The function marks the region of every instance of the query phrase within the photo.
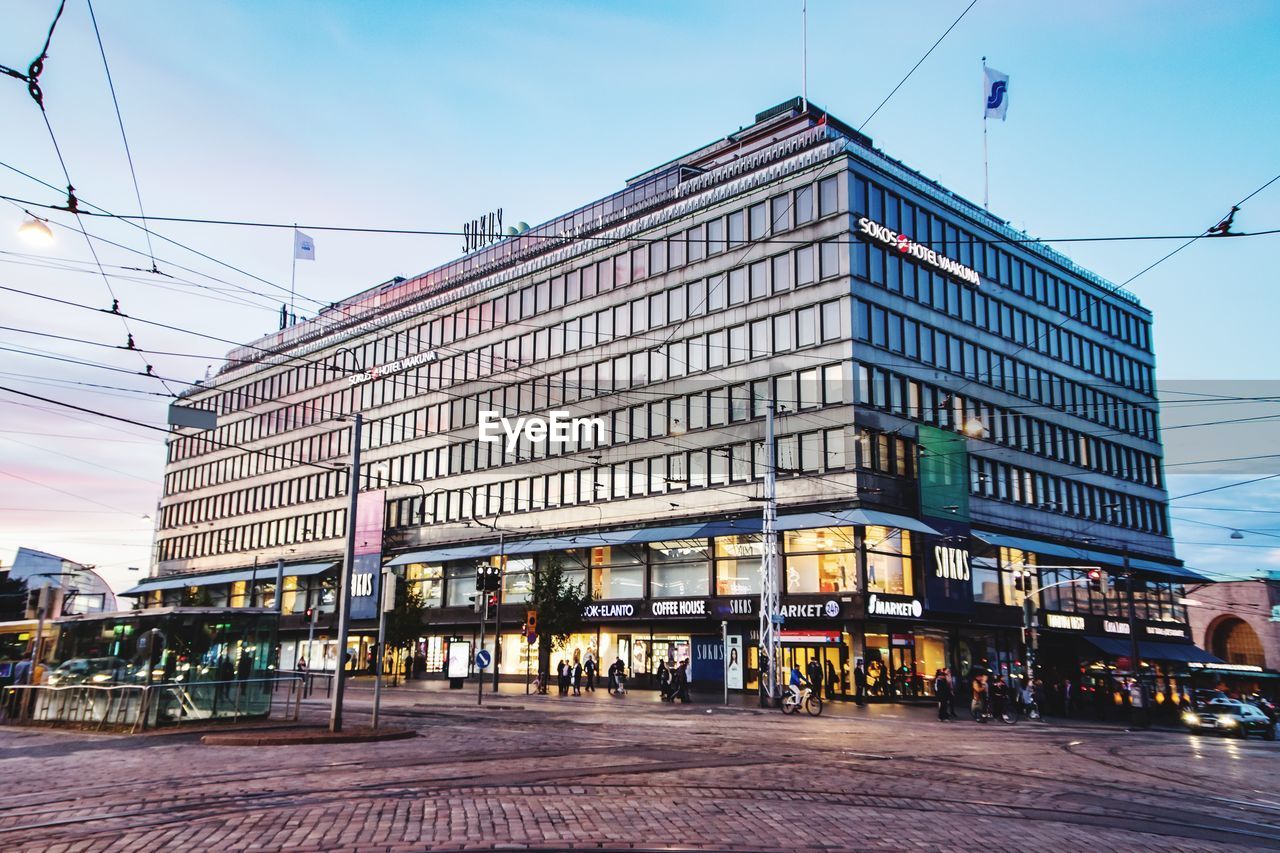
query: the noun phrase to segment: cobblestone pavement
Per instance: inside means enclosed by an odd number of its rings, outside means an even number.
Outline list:
[[[819,718],[716,705],[667,706],[638,691],[624,698],[491,696],[477,709],[475,693],[401,687],[386,692],[383,723],[416,729],[415,739],[371,744],[268,747],[206,747],[191,733],[127,737],[27,729],[0,729],[0,770],[10,781],[0,799],[0,850],[436,850],[557,849],[626,850],[1077,850],[1118,849],[1176,851],[1280,848],[1280,745],[1082,725],[939,723],[930,710],[887,705],[863,710],[843,706]],[[359,684],[350,691],[347,721],[366,725],[369,691]],[[327,713],[322,698],[303,707],[304,720],[320,723]]]

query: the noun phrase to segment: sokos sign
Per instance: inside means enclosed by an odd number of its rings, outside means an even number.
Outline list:
[[[870,239],[884,244],[895,249],[900,253],[908,255],[932,266],[947,274],[975,287],[980,285],[980,277],[975,270],[910,239],[907,235],[900,234],[879,223],[863,217],[858,220],[859,230]]]

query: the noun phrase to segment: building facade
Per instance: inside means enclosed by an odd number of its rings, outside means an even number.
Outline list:
[[[389,281],[231,353],[226,368],[183,402],[218,414],[216,430],[177,430],[170,442],[153,577],[129,592],[154,603],[282,604],[283,665],[300,655],[334,661],[330,612],[346,527],[354,413],[363,413],[360,518],[354,579],[356,661],[373,633],[371,568],[381,562],[420,590],[429,608],[418,650],[430,672],[442,671],[450,642],[477,640],[471,603],[478,560],[503,564],[500,671],[524,678],[530,651],[521,634],[531,571],[539,561],[556,560],[592,593],[581,631],[558,656],[621,657],[641,684],[661,661],[690,660],[694,684],[756,686],[762,480],[769,464],[777,471],[785,663],[818,657],[843,693],[857,660],[866,663],[873,695],[926,697],[934,670],[1024,672],[1029,644],[1056,679],[1114,667],[1129,631],[1129,583],[1144,660],[1164,672],[1191,653],[1180,584],[1200,578],[1176,561],[1168,528],[1149,313],[1133,297],[872,147],[871,139],[797,99],[762,113],[747,128],[629,180],[624,190],[513,237],[481,233],[488,244],[419,277]],[[776,448],[765,447],[764,418],[775,411]],[[1092,590],[1086,572],[1098,565],[1114,577]]]

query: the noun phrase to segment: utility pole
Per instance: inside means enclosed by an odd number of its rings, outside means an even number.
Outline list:
[[[275,595],[274,608],[277,614],[282,614],[283,590],[283,574],[284,562],[283,558],[278,558],[276,564]]]
[[[761,572],[761,597],[759,623],[759,652],[761,699],[761,707],[774,707],[777,695],[777,658],[780,646],[777,621],[780,616],[780,601],[778,581],[777,510],[776,477],[777,454],[774,424],[774,400],[769,398],[765,415],[765,464]]]
[[[1136,720],[1146,713],[1147,705],[1145,688],[1141,673],[1138,631],[1136,622],[1133,572],[1130,567],[1129,547],[1127,541],[1123,546],[1123,572],[1126,580],[1128,603],[1128,624],[1129,630],[1131,666],[1135,683],[1138,688],[1141,705],[1141,711],[1133,715]]]
[[[486,570],[485,578],[487,578],[488,565],[483,566],[477,565],[477,601],[480,619],[479,624],[479,641],[476,651],[476,656],[483,649],[483,645],[486,634],[486,615],[489,592],[487,582],[482,580],[481,571]],[[477,697],[477,704],[481,706],[483,702],[484,680],[484,675],[482,671],[477,671],[478,686]]]
[[[355,555],[358,496],[360,487],[360,458],[362,434],[362,415],[358,413],[354,415],[352,435],[352,458],[349,479],[349,504],[347,524],[347,536],[344,561],[338,580],[337,598],[338,618],[337,658],[334,689],[332,695],[330,719],[330,732],[341,732],[345,681],[345,661],[348,636],[348,618],[350,602],[350,587]]]

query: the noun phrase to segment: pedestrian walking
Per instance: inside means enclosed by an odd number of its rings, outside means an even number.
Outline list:
[[[972,679],[971,696],[971,712],[976,722],[985,722],[987,714],[988,686],[986,682],[987,678],[986,673],[979,673]]]
[[[935,672],[934,687],[934,692],[938,702],[938,715],[939,721],[948,722],[953,715],[951,707],[952,703],[952,686],[946,669],[940,669]]]
[[[994,718],[1002,717],[1004,713],[1010,698],[1008,686],[1001,675],[997,674],[989,690],[989,700],[991,713]]]
[[[583,667],[580,661],[575,661],[571,670],[572,687],[574,696],[580,696],[583,673]]]
[[[867,675],[864,661],[859,658],[854,668],[855,703],[860,707],[864,705],[867,683]]]
[[[660,693],[660,699],[667,702],[670,698],[671,674],[665,664],[665,661],[660,661],[656,672]]]
[[[610,692],[618,696],[623,695],[625,691],[624,686],[625,670],[625,666],[620,656],[608,670]]]
[[[830,660],[826,660],[826,691],[828,700],[834,700],[837,688],[838,674],[834,666]]]
[[[586,682],[586,689],[590,692],[594,692],[597,666],[594,655],[588,654],[584,667]]]
[[[564,660],[562,659],[557,662],[557,682],[559,695],[564,696],[568,694],[568,683],[567,666]]]

